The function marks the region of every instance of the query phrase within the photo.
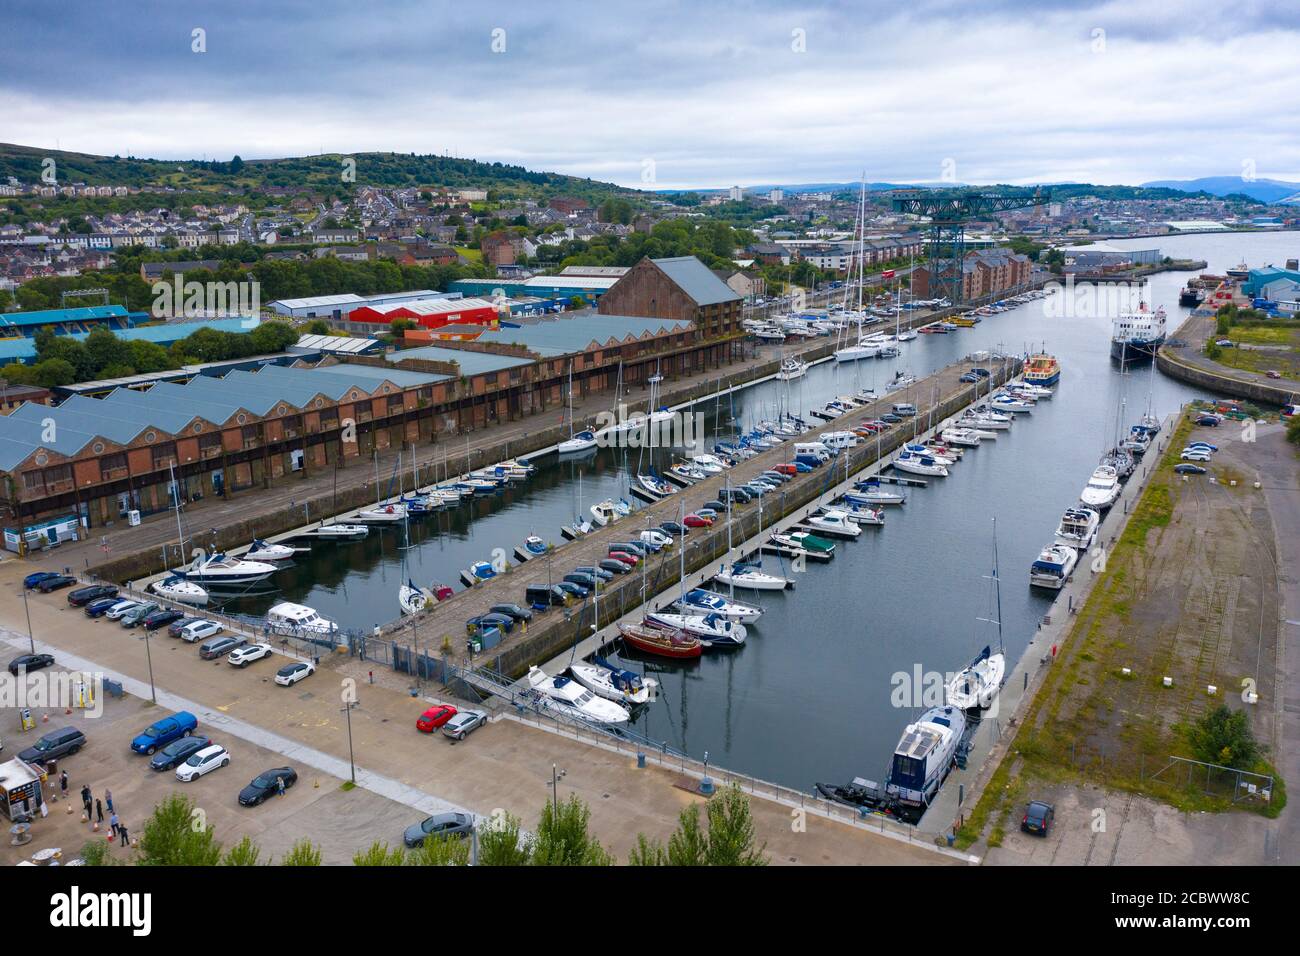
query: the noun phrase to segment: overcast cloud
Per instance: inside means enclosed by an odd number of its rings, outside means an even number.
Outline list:
[[[654,188],[852,180],[935,181],[949,173],[962,183],[1083,181],[1114,183],[1241,173],[1249,162],[1260,178],[1300,179],[1300,7],[1285,3],[1177,3],[1161,0],[1096,3],[933,2],[812,4],[667,2],[498,3],[175,0],[97,2],[11,5],[0,43],[0,140],[40,147],[164,158],[247,158],[375,150],[448,153]],[[206,30],[206,53],[192,53],[194,29]]]

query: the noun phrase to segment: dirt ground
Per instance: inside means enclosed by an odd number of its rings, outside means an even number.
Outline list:
[[[3,757],[10,758],[48,732],[66,726],[81,726],[88,743],[79,753],[58,761],[58,769],[69,774],[69,799],[58,799],[57,777],[44,788],[55,795],[48,816],[34,821],[32,842],[22,847],[0,844],[0,865],[13,865],[44,848],[61,848],[64,862],[76,857],[86,842],[108,837],[109,812],[98,830],[83,819],[79,790],[86,784],[101,801],[110,789],[115,808],[133,841],[142,836],[145,821],[157,803],[175,791],[191,797],[224,846],[230,847],[248,834],[261,849],[261,861],[280,858],[298,839],[309,839],[320,848],[325,864],[350,864],[354,853],[377,840],[398,846],[404,828],[422,818],[421,812],[363,789],[340,790],[343,781],[298,764],[299,782],[281,798],[274,798],[255,808],[241,807],[237,801],[237,792],[261,771],[290,763],[283,755],[223,733],[201,722],[198,730],[229,750],[232,762],[188,784],[177,780],[173,771],[151,771],[148,757],[130,751],[129,741],[147,725],[170,711],[128,695],[121,698],[105,697],[102,715],[52,710],[48,722],[21,733],[15,709],[0,710],[5,732]],[[114,841],[110,856],[127,861],[137,852]]]

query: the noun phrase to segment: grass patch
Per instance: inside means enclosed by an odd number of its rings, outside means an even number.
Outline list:
[[[340,786],[340,790],[345,792],[350,791],[355,789],[357,785],[353,781],[349,780],[343,782]]]

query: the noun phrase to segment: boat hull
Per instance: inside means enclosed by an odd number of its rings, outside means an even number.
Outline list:
[[[1145,340],[1133,340],[1126,342],[1111,340],[1110,353],[1112,360],[1126,365],[1151,361],[1165,340],[1164,335],[1153,339]]]

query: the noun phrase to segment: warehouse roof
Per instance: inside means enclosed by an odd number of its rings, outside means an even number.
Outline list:
[[[270,307],[280,306],[289,309],[308,308],[352,304],[362,304],[367,301],[364,297],[350,293],[327,295],[278,300],[270,304]]]
[[[115,318],[126,318],[129,312],[121,305],[98,306],[9,313],[0,313],[0,326],[17,326],[22,327]]]
[[[375,312],[385,315],[401,310],[409,311],[418,315],[439,315],[475,309],[495,309],[494,304],[481,298],[463,298],[447,299],[422,299],[404,302],[383,303],[369,306]]]
[[[372,338],[347,337],[326,335],[304,335],[290,348],[294,349],[335,354],[362,354],[383,348],[379,340]]]
[[[533,363],[536,359],[493,353],[453,349],[436,346],[427,346],[393,352],[386,356],[390,362],[398,362],[408,359],[416,359],[445,362],[455,362],[459,364],[463,376],[471,376]]]
[[[738,301],[742,298],[723,282],[697,258],[693,256],[653,259],[652,261],[699,306],[706,306],[728,301]]]
[[[587,310],[542,317],[517,317],[511,326],[483,332],[476,340],[481,343],[518,343],[545,357],[551,357],[584,351],[591,344],[603,345],[611,341],[622,342],[629,336],[635,338],[681,331],[692,326],[689,321],[618,315],[603,315]]]
[[[120,339],[128,341],[137,340],[149,341],[164,345],[180,340],[203,328],[239,333],[250,331],[261,323],[259,318],[230,318],[183,322],[172,322],[113,330],[114,334]],[[36,358],[35,340],[28,338],[0,340],[0,364],[10,361],[27,361]],[[78,340],[85,340],[89,333],[72,333],[66,337]]]

